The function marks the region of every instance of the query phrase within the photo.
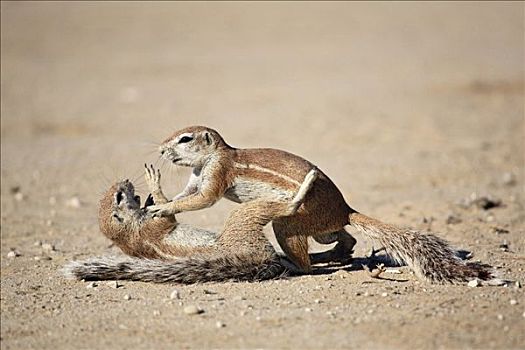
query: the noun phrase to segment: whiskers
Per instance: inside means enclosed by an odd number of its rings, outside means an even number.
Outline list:
[[[161,145],[161,143],[150,141],[144,141],[140,143],[140,147],[144,149],[148,149],[144,152],[142,152],[142,155],[146,156],[150,156],[159,152],[159,148]]]
[[[175,189],[179,189],[184,186],[187,180],[186,170],[181,170],[181,167],[175,165],[169,160],[159,154],[158,150],[161,143],[150,141],[138,141],[132,147],[132,151],[127,155],[133,157],[133,162],[120,158],[114,162],[110,161],[103,166],[110,169],[101,169],[98,184],[103,189],[99,192],[101,196],[114,184],[118,181],[129,179],[133,184],[137,193],[149,195],[149,189],[146,182],[144,164],[151,165],[156,169],[160,170],[161,174],[161,182],[163,190],[167,190],[166,193],[170,193],[167,198],[173,197]]]

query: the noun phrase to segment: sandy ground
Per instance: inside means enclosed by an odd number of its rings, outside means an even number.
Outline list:
[[[104,283],[89,289],[86,282],[65,280],[58,271],[67,261],[115,251],[97,229],[96,210],[100,194],[119,176],[134,179],[144,195],[143,162],[159,163],[155,146],[175,130],[195,123],[216,127],[233,146],[282,148],[306,157],[331,176],[354,208],[391,223],[437,232],[456,246],[474,251],[474,258],[493,265],[503,277],[525,283],[524,140],[524,3],[443,3],[439,4],[279,3],[21,3],[1,2],[1,349],[216,348],[265,348],[462,349],[466,348],[525,349],[525,302],[523,290],[512,284],[506,287],[437,286],[419,282],[403,266],[401,275],[386,276],[394,280],[374,280],[356,264],[346,270],[323,270],[314,275],[260,283],[217,283],[187,286],[124,282],[117,290]],[[223,200],[210,209],[180,215],[179,220],[218,231],[233,204]],[[175,194],[184,184],[189,172],[162,166],[167,193]],[[487,210],[457,204],[473,195],[498,197],[503,205]],[[372,246],[358,234],[356,257],[364,257]],[[185,315],[182,308],[195,304],[205,311],[199,315]],[[169,299],[174,288],[179,291],[181,299]],[[7,258],[13,248],[20,256]]]

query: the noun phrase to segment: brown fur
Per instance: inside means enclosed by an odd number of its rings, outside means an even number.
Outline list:
[[[128,197],[123,204],[124,208],[119,208],[115,201],[115,194],[120,191],[132,197],[134,196],[134,190],[132,185],[128,180],[114,184],[105,194],[99,204],[99,226],[102,233],[111,240],[125,253],[131,256],[146,258],[161,258],[149,243],[163,247],[158,243],[178,225],[173,217],[165,217],[156,219],[154,223],[145,219],[145,215],[141,215],[138,207],[131,206]],[[122,222],[114,217],[119,209],[129,213]],[[184,252],[176,252],[181,254]]]
[[[151,210],[161,216],[191,210],[197,210],[210,206],[224,196],[239,202],[243,202],[239,195],[232,195],[235,191],[239,191],[240,181],[246,182],[246,177],[251,185],[244,184],[243,194],[246,201],[262,198],[269,199],[284,196],[291,189],[297,189],[299,182],[313,166],[310,162],[288,152],[270,149],[236,149],[229,146],[215,130],[201,126],[194,126],[177,131],[160,146],[161,153],[175,164],[194,167],[201,180],[201,185],[193,194],[166,204],[154,207]],[[446,244],[434,244],[429,248],[444,249],[432,257],[432,250],[412,251],[408,245],[425,242],[429,236],[408,234],[404,231],[359,214],[347,204],[338,188],[325,174],[321,173],[311,191],[307,194],[303,207],[294,215],[277,218],[273,221],[273,227],[277,240],[285,253],[298,267],[307,273],[311,269],[307,237],[311,236],[323,242],[327,236],[340,236],[345,225],[350,224],[361,230],[365,234],[385,244],[392,255],[398,257],[417,271],[422,264],[426,270],[420,273],[420,277],[435,282],[453,282],[455,273],[463,280],[465,275],[459,272],[467,265],[458,264],[453,252]],[[190,133],[194,139],[188,143],[180,144],[180,137],[186,133]],[[346,254],[354,246],[355,240],[350,236],[346,236],[351,238],[342,243],[347,247]],[[445,255],[449,262],[432,260],[433,258],[442,259]],[[429,259],[433,261],[425,265],[419,262]],[[448,268],[452,269],[448,274],[441,271]],[[212,137],[214,142],[203,142]],[[261,184],[267,185],[262,189]]]
[[[65,267],[65,275],[80,279],[127,279],[158,282],[173,282],[192,283],[205,281],[242,280],[260,280],[278,277],[287,271],[274,249],[265,237],[262,230],[265,225],[275,218],[290,215],[296,212],[317,176],[317,171],[313,170],[306,178],[292,202],[251,201],[232,211],[224,226],[223,230],[213,245],[190,246],[181,241],[169,243],[165,240],[166,236],[180,230],[186,230],[187,238],[203,233],[198,229],[177,223],[174,216],[163,218],[152,218],[140,206],[140,202],[134,194],[134,187],[128,180],[117,183],[108,190],[100,202],[99,216],[100,228],[103,234],[115,242],[123,252],[138,259],[104,257],[72,262]],[[163,197],[159,184],[155,184],[161,177],[149,177],[155,172],[153,168],[146,174],[147,184],[158,189],[158,196]]]
[[[228,251],[247,249],[256,251],[255,247],[260,248],[269,245],[262,232],[262,227],[275,217],[283,214],[288,205],[284,203],[262,202],[250,203],[233,211],[225,224],[224,229],[219,237],[217,246],[207,247],[188,247],[165,243],[164,238],[177,228],[178,224],[174,216],[158,218],[151,218],[145,213],[140,213],[139,209],[131,206],[128,201],[121,203],[121,210],[129,213],[128,219],[122,222],[113,217],[119,206],[115,201],[115,194],[120,191],[127,194],[127,198],[134,196],[134,189],[130,181],[124,181],[111,186],[100,201],[99,212],[99,224],[101,232],[110,239],[126,254],[134,257],[165,260],[166,256],[179,257],[184,257],[197,254],[219,254]],[[246,217],[254,218],[246,221]],[[196,229],[194,234],[199,234]]]

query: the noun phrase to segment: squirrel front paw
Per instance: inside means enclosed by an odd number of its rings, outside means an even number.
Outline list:
[[[161,190],[160,182],[161,176],[160,171],[158,168],[156,171],[153,165],[148,166],[147,164],[144,164],[145,168],[145,178],[149,191],[153,193],[156,192],[160,192]]]
[[[173,203],[165,203],[167,204],[162,204],[149,206],[145,208],[147,212],[151,214],[154,217],[164,217],[171,216],[177,214],[177,212],[173,209],[172,204]]]

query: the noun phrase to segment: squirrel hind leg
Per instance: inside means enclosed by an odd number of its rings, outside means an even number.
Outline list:
[[[322,244],[330,244],[336,242],[338,243],[332,249],[319,253],[310,254],[310,259],[312,264],[328,263],[335,262],[345,266],[352,261],[352,256],[354,252],[353,248],[357,242],[355,238],[343,229],[323,236],[313,236],[314,240]]]
[[[299,227],[295,227],[287,220],[278,219],[280,220],[274,220],[272,224],[276,239],[286,256],[299,271],[309,273],[311,270],[311,265],[308,253],[308,241],[307,236],[293,234],[296,232],[302,232]]]
[[[305,274],[304,270],[300,268],[295,264],[285,255],[279,255],[279,261],[280,265],[284,267],[286,272],[286,274],[298,275]]]

